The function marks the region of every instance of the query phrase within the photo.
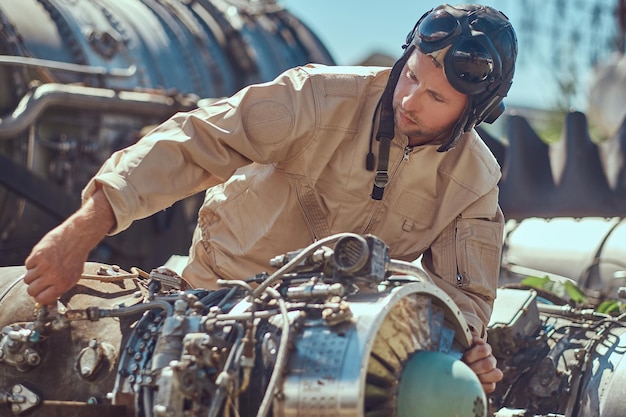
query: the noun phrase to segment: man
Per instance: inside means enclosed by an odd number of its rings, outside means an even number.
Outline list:
[[[123,231],[133,221],[150,215],[196,192],[207,190],[190,251],[190,261],[182,276],[197,287],[214,288],[216,278],[243,278],[268,269],[268,260],[278,254],[301,248],[322,237],[339,232],[372,233],[389,244],[391,258],[413,261],[422,255],[422,263],[438,285],[449,294],[463,312],[474,336],[474,345],[463,357],[480,379],[486,392],[493,391],[502,374],[484,339],[497,284],[504,219],[498,205],[499,165],[472,128],[483,120],[492,121],[503,112],[502,100],[512,81],[517,50],[516,36],[506,16],[491,8],[472,4],[456,7],[444,5],[425,13],[407,39],[404,53],[391,70],[382,68],[306,66],[287,71],[271,82],[246,88],[232,97],[185,114],[177,114],[133,146],[113,154],[83,191],[83,207],[39,242],[26,260],[28,292],[40,303],[49,304],[75,284],[91,249],[106,235]]]

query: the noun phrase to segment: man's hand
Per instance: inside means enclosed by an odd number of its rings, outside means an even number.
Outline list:
[[[79,234],[76,228],[71,224],[64,223],[44,236],[33,248],[25,263],[27,270],[23,280],[28,286],[27,292],[41,305],[48,305],[53,303],[64,293],[74,286],[79,279],[83,270],[84,263],[87,259],[88,254],[85,250],[85,245],[81,243]]]
[[[471,348],[465,352],[462,359],[477,375],[483,387],[484,391],[488,394],[494,391],[497,383],[502,380],[503,374],[501,370],[496,367],[497,361],[493,355],[491,347],[488,343],[478,336],[474,335]]]
[[[30,254],[25,261],[26,273],[23,280],[28,286],[27,292],[41,305],[48,305],[53,303],[64,293],[74,286],[79,279],[90,251],[102,240],[115,224],[115,218],[112,210],[102,190],[98,189],[85,203],[80,209],[59,226],[48,233],[33,248]]]

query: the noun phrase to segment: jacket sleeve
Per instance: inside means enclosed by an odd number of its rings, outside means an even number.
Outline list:
[[[490,318],[496,294],[501,259],[504,223],[504,217],[497,203],[498,189],[494,189],[476,201],[466,209],[451,223],[443,231],[424,254],[422,264],[440,288],[447,292],[463,313],[471,331],[484,338],[486,334],[486,327]]]
[[[305,123],[297,116],[308,117],[315,114],[315,101],[312,95],[309,77],[302,68],[295,68],[280,75],[274,81],[247,87],[231,97],[189,112],[176,114],[133,145],[114,153],[103,165],[99,171],[83,190],[83,200],[92,195],[99,183],[112,206],[116,217],[117,224],[110,234],[115,234],[127,228],[135,220],[147,217],[169,206],[175,202],[226,180],[239,168],[253,162],[266,163],[285,160],[294,156],[312,135],[311,123]]]

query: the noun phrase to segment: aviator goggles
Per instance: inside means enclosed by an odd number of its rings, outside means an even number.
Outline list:
[[[478,10],[468,12],[448,5],[444,5],[425,13],[416,24],[414,29],[407,37],[406,46],[413,44],[423,53],[434,57],[437,62],[444,67],[444,71],[449,82],[456,90],[468,95],[480,94],[498,86],[502,75],[502,65],[500,56],[489,38],[484,32],[488,27],[478,27],[485,25],[484,19],[476,19],[474,15]],[[443,61],[439,58],[443,54]]]

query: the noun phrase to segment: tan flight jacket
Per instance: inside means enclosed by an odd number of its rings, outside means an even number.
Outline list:
[[[115,212],[117,224],[111,235],[124,230],[135,220],[149,216],[194,193],[207,190],[190,251],[190,263],[182,275],[196,287],[215,288],[215,278],[245,279],[263,271],[273,272],[269,264],[271,257],[301,248],[329,234],[348,232],[376,235],[388,244],[391,258],[412,261],[423,255],[422,264],[458,305],[476,334],[483,335],[492,310],[499,269],[504,218],[497,203],[500,169],[494,157],[474,131],[466,134],[454,149],[441,154],[433,144],[408,149],[406,136],[396,135],[391,146],[389,162],[390,180],[380,201],[370,198],[375,172],[365,170],[373,116],[390,71],[386,68],[306,66],[286,71],[271,82],[247,87],[232,97],[187,113],[178,113],[134,145],[112,155],[83,192],[84,199],[93,193],[95,180],[101,184]],[[378,155],[378,141],[373,142],[374,155]]]

